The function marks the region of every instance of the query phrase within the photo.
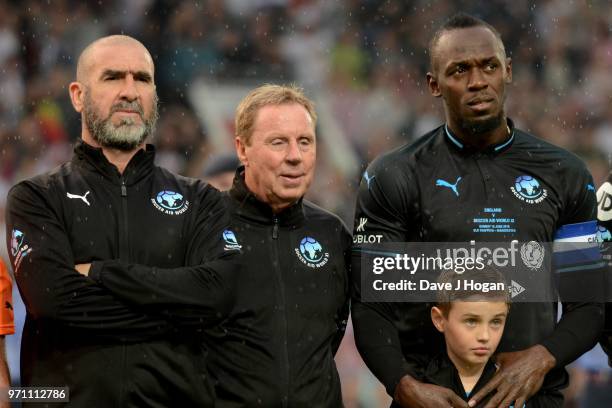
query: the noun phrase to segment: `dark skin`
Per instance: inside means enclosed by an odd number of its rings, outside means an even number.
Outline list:
[[[447,388],[431,384],[421,383],[410,376],[405,375],[395,389],[394,400],[403,407],[418,408],[447,408],[451,406],[455,408],[467,408],[468,404],[451,390]]]
[[[427,73],[427,81],[430,92],[433,96],[442,98],[445,111],[446,121],[451,131],[465,144],[480,148],[500,143],[508,138],[508,132],[504,110],[506,87],[512,80],[512,66],[510,58],[506,58],[503,46],[491,31],[484,26],[446,31],[440,38],[433,50],[432,71]]]
[[[496,391],[484,408],[509,407],[513,402],[515,407],[523,407],[523,404],[541,388],[545,376],[555,365],[555,359],[543,345],[535,345],[527,349],[515,352],[501,353],[496,357],[496,361],[500,368],[493,378],[469,401],[470,407],[476,406],[477,402],[483,399],[490,393]]]
[[[433,49],[433,70],[427,73],[427,81],[430,92],[433,96],[443,98],[446,122],[450,129],[464,144],[480,149],[501,143],[509,137],[504,107],[506,87],[512,80],[512,67],[510,58],[506,58],[502,42],[487,27],[472,27],[445,31]],[[535,345],[522,351],[500,353],[496,359],[499,369],[493,378],[477,393],[469,401],[469,407],[474,407],[488,395],[494,393],[485,408],[507,407],[514,403],[514,407],[520,407],[541,388],[545,375],[556,365],[556,360],[544,346]],[[406,374],[395,389],[394,398],[402,407],[464,407],[468,404],[448,389],[420,382]]]

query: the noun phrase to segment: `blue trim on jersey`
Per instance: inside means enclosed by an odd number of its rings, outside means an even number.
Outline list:
[[[444,126],[445,132],[447,136],[450,140],[452,142],[461,149],[464,148],[464,144],[459,141],[455,136],[453,136],[448,127],[446,123]],[[509,139],[500,145],[496,146],[494,149],[496,152],[506,147],[510,144],[511,144],[514,139],[514,131],[512,130],[511,134]]]
[[[495,151],[498,151],[509,145],[513,141],[514,137],[514,132],[512,131],[510,138],[504,143],[494,148]]]
[[[567,224],[562,226],[556,231],[554,240],[560,239],[573,238],[585,236],[590,236],[596,234],[597,228],[597,221],[593,220],[592,221],[580,222],[582,223]]]
[[[450,132],[447,125],[445,124],[444,126],[447,137],[457,146],[460,148],[462,148],[465,146],[455,138]]]

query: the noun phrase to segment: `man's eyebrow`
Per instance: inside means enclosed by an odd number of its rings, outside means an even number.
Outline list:
[[[117,70],[109,69],[105,69],[102,73],[102,77],[109,77],[122,78],[126,75],[128,71]],[[133,76],[137,79],[142,80],[149,82],[152,80],[151,74],[145,71],[137,71],[133,72]]]
[[[108,69],[106,69],[102,72],[101,77],[121,77],[125,76],[126,72],[124,71]]]
[[[461,59],[460,59],[448,61],[447,68],[452,68],[459,65],[470,65],[474,59],[467,58]],[[477,64],[481,64],[490,62],[494,61],[496,62],[500,62],[500,59],[495,55],[491,55],[493,56],[489,56],[481,58],[475,59],[475,60]]]
[[[461,59],[463,60],[455,60],[449,61],[445,69],[447,71],[450,69],[452,69],[458,66],[465,66],[470,65],[470,64],[469,60],[465,59]]]
[[[489,57],[483,58],[479,60],[481,63],[498,62],[500,62],[499,58],[496,56],[493,56]]]
[[[151,82],[152,81],[152,77],[151,74],[145,71],[137,71],[134,73],[133,74],[136,79],[142,80],[147,82]]]

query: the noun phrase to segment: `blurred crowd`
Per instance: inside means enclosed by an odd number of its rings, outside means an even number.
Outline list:
[[[363,166],[381,152],[411,141],[444,121],[439,102],[430,96],[424,79],[428,66],[427,42],[436,27],[455,11],[464,11],[483,18],[500,30],[513,64],[514,75],[507,102],[508,115],[521,128],[581,155],[587,162],[598,186],[609,170],[612,148],[612,11],[608,0],[579,1],[551,0],[426,1],[422,0],[214,0],[192,1],[151,0],[79,1],[74,0],[20,1],[0,0],[0,227],[3,231],[5,193],[17,181],[47,170],[70,158],[72,144],[80,135],[80,120],[69,102],[67,86],[74,77],[76,59],[84,46],[100,36],[119,32],[141,39],[154,56],[161,115],[155,140],[159,163],[185,175],[200,177],[220,153],[208,144],[207,125],[194,110],[187,91],[198,77],[217,82],[245,81],[256,85],[266,82],[295,82],[311,94],[326,93],[344,138],[361,164],[347,174],[322,161],[316,176],[323,188],[314,189],[311,199],[338,213],[351,225],[355,193]],[[345,381],[347,406],[377,406],[380,390],[363,369],[349,335],[338,362]],[[5,237],[0,238],[0,255],[6,256]]]

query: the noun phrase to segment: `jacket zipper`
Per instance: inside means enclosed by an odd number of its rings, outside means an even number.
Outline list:
[[[127,190],[125,179],[121,175],[121,191],[122,213],[122,226],[120,234],[120,246],[119,251],[120,259],[125,262],[129,262],[129,257],[128,244],[129,240],[128,229],[128,213]],[[125,385],[126,383],[125,378],[122,378],[120,384],[119,400],[120,404],[125,404]],[[127,345],[123,344],[122,347],[122,359],[124,368],[123,372],[127,372]]]
[[[273,227],[272,238],[276,240],[278,237],[278,223],[279,225],[278,218],[276,217],[274,217],[274,225]]]
[[[274,241],[272,246],[273,250],[273,261],[275,266],[276,274],[280,292],[283,317],[281,321],[283,336],[283,343],[282,363],[285,371],[283,387],[285,390],[285,394],[282,398],[281,405],[283,407],[289,407],[289,396],[290,370],[288,352],[288,333],[287,310],[287,306],[284,283],[278,254],[279,252],[279,242],[278,238],[279,234],[279,221],[277,217],[274,217],[273,221],[272,238]]]
[[[121,176],[121,185],[122,219],[122,230],[121,232],[119,254],[121,261],[125,262],[129,262],[129,257],[128,244],[129,240],[128,219],[128,210],[127,193],[127,189],[124,178]]]

